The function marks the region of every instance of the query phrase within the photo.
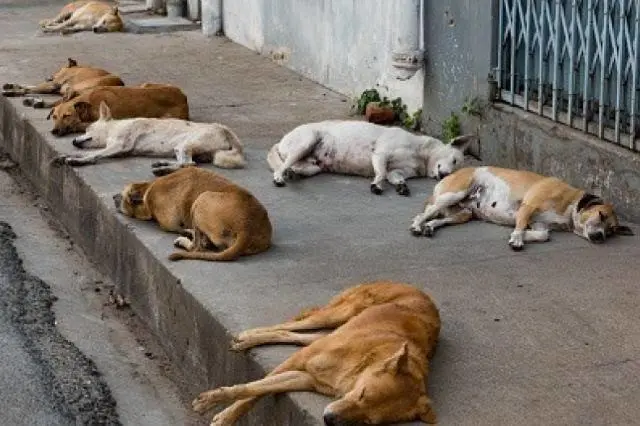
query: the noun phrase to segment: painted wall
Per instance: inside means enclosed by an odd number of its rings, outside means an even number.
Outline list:
[[[422,70],[403,82],[396,77],[396,69],[391,66],[393,50],[418,48],[418,21],[419,0],[387,0],[383,1],[361,0],[225,0],[223,7],[223,23],[225,35],[236,42],[265,55],[313,80],[339,92],[351,96],[359,95],[363,90],[379,85],[380,93],[401,96],[412,112],[422,105],[424,77]]]

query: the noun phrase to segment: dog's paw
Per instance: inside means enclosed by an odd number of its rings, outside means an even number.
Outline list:
[[[172,166],[168,166],[166,167],[160,167],[152,168],[152,174],[158,177],[167,175],[172,173],[176,171],[177,169],[176,167]]]
[[[509,245],[513,251],[520,251],[524,248],[524,244],[521,232],[520,234],[513,233],[510,238],[508,243]]]
[[[97,162],[94,160],[86,160],[79,157],[69,156],[67,156],[64,161],[64,163],[70,166],[82,166],[87,165],[94,164]]]
[[[4,83],[2,87],[3,90],[14,90],[19,88],[20,86],[16,84],[10,83]]]
[[[45,108],[45,103],[44,99],[40,98],[30,97],[26,97],[28,98],[23,99],[22,104],[25,106],[36,108]]]
[[[410,195],[410,191],[408,186],[406,183],[403,183],[396,185],[396,191],[399,195],[404,196],[408,196]]]
[[[294,180],[298,179],[298,174],[296,174],[293,170],[289,169],[286,169],[283,174],[285,180]]]
[[[14,97],[19,96],[18,92],[17,92],[13,90],[3,90],[2,93],[3,96],[6,97]]]
[[[273,182],[276,187],[282,187],[286,186],[284,179],[280,178],[275,178],[274,177]]]
[[[424,226],[422,230],[422,235],[426,237],[433,237],[435,232],[435,228],[432,226],[427,224],[427,225]]]
[[[193,244],[192,240],[185,236],[180,236],[174,240],[174,246],[177,248],[183,249],[188,251],[192,248]]]
[[[54,157],[51,161],[51,165],[57,166],[61,166],[65,164],[67,157],[66,155],[61,155]]]
[[[192,409],[196,412],[202,414],[212,409],[217,401],[216,397],[217,390],[211,390],[204,392],[200,393],[192,402]]]
[[[158,162],[154,162],[151,164],[151,168],[155,168],[166,167],[172,164],[168,161],[156,161]]]
[[[373,194],[377,195],[381,195],[383,193],[383,189],[379,186],[376,184],[371,184],[370,186],[370,190]]]
[[[416,237],[419,237],[423,235],[422,232],[422,228],[420,227],[413,227],[413,225],[410,229],[411,234]]]
[[[183,229],[178,233],[183,237],[187,238],[190,240],[194,240],[195,236],[195,231],[192,229]]]
[[[242,339],[240,336],[235,336],[237,337],[234,337],[230,346],[230,350],[238,352],[244,351],[252,347],[247,340]]]

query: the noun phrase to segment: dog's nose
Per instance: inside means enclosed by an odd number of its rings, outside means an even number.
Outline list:
[[[325,413],[323,417],[325,425],[328,426],[338,426],[340,423],[338,416],[333,413]]]
[[[445,172],[440,172],[439,170],[438,175],[438,179],[441,180],[448,176],[451,173]]]
[[[117,194],[113,195],[113,198],[116,208],[119,208],[122,201],[122,195],[120,194]]]
[[[84,141],[79,140],[78,138],[74,138],[72,141],[72,143],[75,147],[80,148],[82,148]]]
[[[60,134],[60,130],[57,128],[55,128],[51,130],[51,132],[53,135],[57,135],[56,136]]]
[[[98,33],[98,28],[97,27],[93,27],[93,31],[94,33]]]
[[[590,242],[597,243],[603,243],[605,240],[605,236],[603,232],[597,231],[599,232],[593,232],[588,234],[588,238]]]

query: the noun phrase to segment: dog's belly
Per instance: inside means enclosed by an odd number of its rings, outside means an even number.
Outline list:
[[[474,182],[467,200],[465,200],[465,206],[471,209],[475,217],[487,221],[501,225],[510,226],[515,226],[516,214],[522,200],[514,199],[510,186],[503,180],[496,176],[491,174],[485,170],[479,169],[474,176]]]
[[[367,143],[364,141],[354,141],[354,143],[339,143],[331,137],[327,141],[323,140],[317,144],[312,154],[315,162],[323,171],[328,172],[369,177],[374,175],[371,158],[372,150],[372,143]]]

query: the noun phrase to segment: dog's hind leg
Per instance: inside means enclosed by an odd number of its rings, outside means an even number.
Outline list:
[[[435,217],[439,214],[446,208],[453,206],[459,203],[468,195],[468,191],[460,191],[458,192],[447,192],[431,197],[429,201],[426,205],[423,213],[418,214],[413,220],[410,230],[414,236],[419,236],[423,235],[423,226],[426,221]]]
[[[422,235],[429,237],[433,236],[436,229],[447,225],[462,224],[467,222],[471,220],[473,216],[472,210],[468,209],[464,209],[448,214],[446,214],[444,218],[430,220],[425,224],[422,229]]]
[[[302,176],[308,177],[321,173],[323,169],[312,161],[300,161],[292,165],[290,169],[294,174]]]
[[[399,195],[406,196],[410,196],[410,191],[407,185],[405,175],[403,171],[398,169],[395,169],[390,171],[387,175],[387,181],[395,187],[396,191]]]
[[[271,344],[291,344],[303,346],[306,346],[319,339],[326,336],[328,334],[323,332],[317,333],[298,333],[282,330],[275,331],[271,331],[251,333],[250,334],[244,333],[242,337],[234,338],[231,349],[235,351],[243,351],[256,346]]]
[[[64,102],[64,100],[60,99],[53,101],[47,101],[42,98],[32,97],[28,97],[23,100],[23,105],[32,107],[36,109],[46,109],[53,108],[60,104]]]
[[[525,231],[529,224],[530,219],[537,209],[523,202],[520,206],[516,214],[516,224],[508,243],[511,248],[515,251],[519,251],[523,249],[525,240]]]
[[[52,82],[44,82],[36,85],[24,86],[16,84],[9,83],[3,85],[3,90],[2,95],[8,97],[23,96],[29,94],[58,94],[60,90],[61,86],[59,84]]]
[[[295,164],[304,159],[312,152],[320,140],[315,131],[309,128],[300,128],[295,130],[293,134],[289,134],[284,138],[292,138],[295,142],[284,140],[279,143],[286,143],[287,149],[286,157],[282,162],[278,168],[274,170],[273,181],[275,185],[281,187],[286,185],[285,180],[285,174],[290,171],[291,167]]]

